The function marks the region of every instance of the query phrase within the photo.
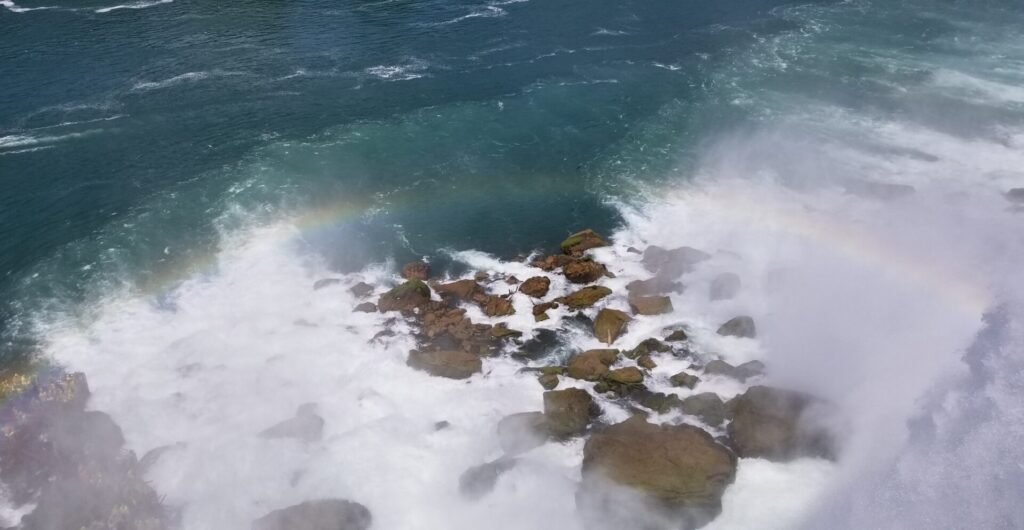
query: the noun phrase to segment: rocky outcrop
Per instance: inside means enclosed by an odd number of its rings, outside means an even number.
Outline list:
[[[465,316],[466,310],[459,308],[452,308],[441,302],[431,302],[422,307],[420,318],[420,329],[421,349],[444,350],[458,349],[475,354],[484,354],[492,352],[498,346],[496,339],[500,338],[495,335],[492,326],[485,324],[475,324]]]
[[[297,410],[294,417],[279,423],[261,432],[260,436],[268,439],[283,438],[292,438],[307,442],[318,441],[322,436],[324,422],[323,418],[316,414],[316,404],[302,404]]]
[[[484,291],[475,280],[469,279],[464,279],[448,283],[434,285],[434,288],[442,298],[460,301],[471,301],[473,298]]]
[[[578,284],[584,284],[591,283],[605,276],[608,272],[605,266],[589,259],[581,259],[568,262],[562,267],[562,271],[565,276],[570,282]]]
[[[598,234],[590,229],[586,229],[571,235],[560,244],[563,253],[569,255],[580,255],[587,250],[600,247],[608,246],[608,243]]]
[[[718,274],[711,282],[709,292],[709,296],[712,301],[732,299],[737,295],[741,287],[741,279],[737,274],[729,272]]]
[[[671,299],[667,296],[633,296],[629,298],[629,306],[633,313],[639,315],[657,315],[669,313],[673,311]]]
[[[647,270],[656,273],[659,277],[673,279],[692,271],[695,265],[710,258],[709,254],[691,247],[683,247],[672,249],[666,249],[656,246],[650,246],[644,251],[642,263]]]
[[[636,367],[626,367],[618,369],[610,370],[603,376],[608,382],[626,385],[633,385],[642,383],[644,377],[642,372]]]
[[[463,351],[454,350],[446,351],[414,351],[410,352],[407,361],[408,366],[428,373],[432,375],[453,379],[466,379],[482,370],[482,362],[479,356]]]
[[[505,297],[494,295],[477,295],[476,300],[484,314],[491,317],[506,316],[514,314],[515,310],[511,300]]]
[[[556,388],[559,383],[559,379],[557,374],[549,373],[543,373],[538,376],[538,381],[542,387],[546,390],[552,390]]]
[[[746,338],[756,338],[756,327],[753,319],[748,316],[738,316],[731,319],[720,326],[717,331],[718,335]]]
[[[805,456],[835,459],[834,440],[825,428],[815,423],[816,413],[821,411],[826,405],[806,394],[764,386],[754,386],[730,402],[732,420],[727,429],[731,444],[740,457],[763,458],[775,461],[785,461]]]
[[[521,284],[519,288],[519,292],[535,298],[542,298],[547,295],[550,285],[550,278],[543,276],[536,276],[528,279]]]
[[[416,279],[411,279],[393,288],[381,296],[377,304],[378,309],[382,312],[395,311],[408,312],[429,302],[431,293],[430,289],[423,281]]]
[[[585,351],[574,356],[568,362],[566,374],[570,377],[577,379],[592,381],[598,380],[608,372],[610,367],[615,361],[618,355],[618,350],[610,349],[597,349]]]
[[[618,310],[604,308],[599,311],[594,321],[594,334],[600,341],[606,344],[612,344],[625,330],[631,318],[628,314]]]
[[[322,499],[306,502],[286,508],[273,511],[252,523],[251,530],[366,530],[370,528],[372,523],[372,517],[370,511],[364,506],[358,503],[339,499]]]
[[[613,293],[609,288],[602,286],[587,286],[566,296],[556,299],[557,302],[563,303],[573,309],[581,309],[591,306],[601,299]]]
[[[714,360],[704,365],[704,373],[708,375],[718,375],[728,377],[744,382],[748,379],[756,376],[763,375],[764,369],[764,364],[759,361],[749,361],[738,366],[734,366],[722,360]]]
[[[532,309],[532,313],[535,319],[535,321],[540,322],[546,320],[551,317],[546,313],[550,309],[558,308],[559,304],[555,302],[548,302],[534,305]]]
[[[374,287],[367,283],[363,282],[359,282],[348,289],[352,294],[358,298],[363,298],[369,295],[374,291]]]
[[[698,394],[683,399],[679,407],[683,413],[697,417],[709,426],[718,426],[724,422],[726,415],[726,411],[724,403],[718,395],[710,392]]]
[[[539,259],[532,262],[531,265],[546,271],[552,271],[560,268],[576,259],[574,257],[563,254],[554,254]]]
[[[563,438],[582,434],[590,423],[590,419],[598,412],[596,405],[588,392],[574,387],[569,389],[545,392],[543,396],[544,404],[545,427],[552,436]]]
[[[421,261],[411,262],[404,265],[401,270],[401,276],[406,279],[416,279],[426,281],[430,275],[430,269],[428,264]]]
[[[733,482],[736,471],[736,458],[728,449],[720,445],[705,431],[689,425],[661,426],[650,424],[639,416],[609,427],[592,435],[584,447],[583,482],[577,496],[577,504],[588,528],[604,529],[619,528],[645,528],[636,520],[648,513],[658,515],[664,522],[673,521],[673,528],[695,529],[712,520],[721,510],[721,497],[727,486]]]

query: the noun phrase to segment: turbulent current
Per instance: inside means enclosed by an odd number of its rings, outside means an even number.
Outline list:
[[[137,456],[161,448],[143,475],[184,529],[242,529],[267,512],[313,499],[344,498],[368,507],[376,529],[583,529],[576,502],[585,439],[548,443],[527,452],[479,499],[459,494],[462,472],[502,455],[496,424],[510,414],[543,409],[542,388],[529,368],[562,363],[573,353],[603,346],[562,306],[537,323],[528,296],[512,295],[513,316],[494,317],[467,303],[473,322],[508,325],[527,340],[564,328],[570,339],[541,358],[486,357],[481,372],[464,381],[434,377],[406,366],[409,351],[417,347],[413,323],[384,312],[354,312],[357,282],[375,285],[373,300],[397,282],[402,263],[424,258],[442,279],[487,274],[492,295],[518,289],[507,277],[548,276],[553,297],[575,289],[562,275],[529,265],[574,231],[593,227],[612,243],[589,252],[615,275],[597,281],[614,292],[596,306],[629,311],[625,285],[650,276],[635,248],[691,246],[711,255],[682,277],[669,314],[636,317],[613,347],[624,349],[683,325],[694,350],[736,364],[759,359],[768,367],[764,382],[817,395],[835,405],[826,422],[839,441],[836,461],[807,457],[784,463],[744,457],[709,529],[1024,528],[1024,190],[1024,141],[1024,8],[1011,1],[671,2],[401,0],[261,2],[19,0],[0,2],[0,281],[0,362],[15,367],[25,361],[86,374],[92,394],[87,407],[110,415]],[[729,400],[747,387],[727,377],[707,377],[694,389],[673,387],[669,378],[693,361],[666,356],[646,376],[650,389],[681,396],[712,391]],[[324,421],[322,437],[311,442],[259,436],[309,403]],[[737,314],[754,317],[757,339],[720,336],[717,327]],[[731,300],[711,300],[712,282],[722,273],[738,274],[743,286]],[[634,412],[617,400],[597,397],[603,424],[622,422]],[[35,506],[2,500],[0,527],[14,525]],[[651,422],[702,424],[696,417],[673,412],[651,415]],[[592,383],[563,377],[560,387],[594,388]]]

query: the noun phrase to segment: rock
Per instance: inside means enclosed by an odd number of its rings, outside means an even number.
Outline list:
[[[522,331],[513,330],[508,328],[506,323],[502,322],[493,326],[490,333],[496,338],[502,339],[519,337],[523,335]]]
[[[562,271],[565,276],[570,282],[580,284],[592,283],[605,275],[608,272],[604,265],[598,263],[588,259],[582,259],[569,262],[562,267]]]
[[[550,278],[543,276],[536,276],[528,279],[521,284],[519,288],[519,292],[535,298],[542,298],[547,295],[550,285]]]
[[[618,350],[610,349],[596,349],[583,352],[576,355],[569,360],[567,367],[567,375],[572,378],[591,381],[595,381],[599,379],[608,372],[610,365],[614,363],[618,355]]]
[[[545,415],[541,412],[528,412],[509,415],[500,420],[497,426],[497,432],[500,446],[505,453],[511,455],[519,454],[530,450],[543,444],[548,439],[547,422]]]
[[[531,265],[546,271],[552,271],[562,267],[568,263],[572,262],[576,258],[562,254],[557,254],[553,255],[550,255],[535,261],[531,263]]]
[[[760,361],[751,361],[738,366],[734,366],[722,360],[714,360],[704,365],[704,372],[709,375],[719,375],[732,378],[744,382],[750,378],[763,374],[764,366]]]
[[[609,288],[602,286],[587,286],[566,296],[556,299],[556,301],[563,303],[573,309],[581,309],[591,306],[599,300],[613,293]]]
[[[478,282],[484,282],[489,280],[489,275],[487,272],[483,271],[479,271],[474,274],[474,279]]]
[[[508,277],[505,280],[507,284],[511,285],[515,285],[520,283],[520,281],[516,276],[512,275]]]
[[[630,246],[631,247],[627,247],[626,251],[627,253],[638,254],[638,255],[642,254],[642,251],[634,247]]]
[[[686,414],[698,417],[705,423],[711,426],[717,426],[724,422],[726,414],[724,403],[718,395],[710,392],[706,392],[685,398],[680,405],[680,410]]]
[[[1012,188],[1005,193],[1005,196],[1008,201],[1018,203],[1024,203],[1024,188]]]
[[[324,419],[315,413],[316,404],[305,404],[298,407],[295,417],[281,422],[261,432],[260,436],[267,439],[292,438],[307,442],[312,442],[321,439],[324,423]]]
[[[366,297],[374,291],[374,287],[367,283],[363,282],[359,282],[348,289],[352,294],[359,298]]]
[[[630,296],[646,296],[659,295],[667,293],[675,293],[679,294],[684,292],[686,287],[681,283],[667,278],[659,277],[655,277],[645,280],[635,280],[626,284],[626,289]]]
[[[482,370],[482,361],[478,356],[464,351],[433,351],[425,352],[413,350],[409,354],[407,365],[413,368],[438,376],[453,379],[465,379]]]
[[[653,353],[663,353],[670,350],[669,346],[657,340],[657,339],[650,338],[643,341],[632,350],[631,350],[625,354],[627,358],[635,359]]]
[[[685,330],[679,329],[671,332],[664,340],[670,342],[677,342],[689,340]]]
[[[762,458],[774,461],[786,461],[805,456],[835,459],[833,439],[825,429],[814,424],[814,413],[824,405],[807,394],[763,386],[754,386],[730,402],[732,421],[726,430],[739,457]]]
[[[379,311],[383,312],[392,311],[410,311],[415,308],[426,304],[430,299],[430,289],[423,281],[416,279],[411,279],[393,288],[381,296],[377,304]]]
[[[341,279],[329,278],[323,278],[325,279],[320,279],[313,283],[313,289],[314,291],[318,290],[334,285],[341,283]]]
[[[491,492],[502,474],[516,466],[517,459],[504,457],[498,460],[469,468],[459,478],[459,493],[465,498],[472,500],[479,499]]]
[[[441,302],[430,302],[421,308],[419,337],[424,345],[424,349],[445,350],[460,349],[464,351],[476,354],[484,354],[489,353],[496,349],[499,345],[492,327],[486,324],[475,324],[465,316],[466,311],[461,308],[452,308]]]
[[[560,244],[563,253],[569,255],[579,255],[588,250],[594,248],[608,246],[608,243],[599,235],[591,229],[586,229],[571,235]]]
[[[606,344],[612,344],[624,332],[627,325],[631,318],[624,312],[608,308],[604,308],[599,311],[594,322],[594,332],[596,337],[602,342]]]
[[[368,509],[362,505],[354,502],[337,499],[324,499],[304,502],[300,504],[271,512],[252,523],[252,530],[366,530],[371,527],[372,517]]]
[[[427,280],[430,274],[430,269],[428,264],[421,261],[411,262],[404,265],[401,270],[401,276],[406,279],[410,279]]]
[[[532,311],[535,318],[535,321],[539,322],[548,319],[547,310],[557,308],[559,307],[559,304],[555,302],[548,302],[534,305]]]
[[[658,515],[666,521],[674,521],[672,528],[694,529],[704,525],[720,513],[722,492],[734,481],[736,470],[736,457],[704,431],[690,425],[660,426],[648,423],[642,417],[636,416],[592,435],[585,445],[582,469],[583,481],[577,496],[577,505],[586,519],[584,526],[589,529],[640,528],[636,523],[637,510],[647,508],[639,513]],[[622,486],[630,490],[609,489],[608,484]],[[662,528],[658,525],[642,528]]]
[[[670,377],[671,384],[676,387],[683,387],[692,389],[701,381],[697,376],[689,374],[685,372],[680,372]]]
[[[434,289],[444,298],[453,298],[462,301],[470,301],[477,295],[484,291],[475,280],[465,279],[443,284],[434,285]]]
[[[658,315],[672,312],[673,308],[671,300],[668,296],[637,296],[629,298],[629,305],[634,314],[643,315]]]
[[[636,367],[627,367],[608,371],[603,378],[611,382],[628,385],[639,384],[643,382],[643,373]]]
[[[583,433],[589,424],[591,416],[596,414],[595,403],[587,391],[576,388],[548,391],[543,394],[546,428],[551,435],[558,437],[569,437],[578,435]]]
[[[647,370],[652,370],[657,367],[656,362],[648,355],[641,355],[637,360],[637,364],[641,367]]]
[[[481,308],[485,315],[493,317],[513,315],[515,310],[511,301],[507,298],[495,295],[477,295],[477,303]]]
[[[756,338],[756,329],[753,318],[746,316],[737,316],[723,324],[717,331],[718,335],[748,338]]]
[[[360,312],[373,313],[377,312],[377,307],[374,303],[370,302],[364,302],[355,306],[353,310],[355,312]]]
[[[667,413],[681,405],[681,401],[679,397],[673,394],[668,394],[657,392],[652,392],[646,389],[641,389],[632,393],[631,397],[636,400],[638,404],[659,413]]]
[[[556,388],[559,383],[559,379],[557,375],[553,374],[542,374],[538,377],[538,381],[545,390],[552,390]]]
[[[738,293],[741,286],[741,279],[737,274],[729,272],[718,274],[712,281],[710,287],[709,296],[712,301],[733,299]]]
[[[450,422],[449,422],[445,420],[444,420],[439,421],[434,423],[434,428],[435,432],[443,430],[448,428],[451,426]]]
[[[657,246],[650,246],[644,251],[642,262],[645,268],[663,278],[673,279],[692,271],[695,265],[710,258],[710,254],[691,247],[682,247],[668,250]]]

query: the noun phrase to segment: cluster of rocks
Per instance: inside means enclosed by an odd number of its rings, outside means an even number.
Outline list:
[[[724,377],[743,382],[763,376],[765,368],[758,360],[735,366],[724,361],[695,355],[683,325],[672,327],[660,338],[648,338],[627,351],[613,348],[635,318],[673,313],[671,295],[686,290],[680,279],[712,255],[690,247],[633,249],[651,277],[627,283],[625,297],[630,311],[592,306],[615,293],[598,281],[615,275],[587,252],[609,243],[593,230],[583,230],[561,242],[561,253],[544,256],[529,263],[546,274],[525,279],[503,278],[509,292],[494,295],[486,289],[487,273],[448,283],[432,280],[427,264],[412,262],[401,269],[405,281],[380,295],[376,302],[362,302],[357,310],[397,312],[414,322],[419,346],[409,353],[407,365],[435,376],[464,380],[482,371],[482,358],[509,351],[525,360],[534,359],[549,345],[558,343],[558,332],[544,329],[528,342],[505,324],[474,324],[467,315],[464,304],[476,305],[488,318],[514,315],[513,295],[531,298],[535,322],[548,320],[550,310],[564,307],[569,313],[562,321],[589,328],[596,339],[610,347],[578,352],[559,365],[524,368],[536,372],[543,394],[544,411],[516,413],[501,420],[496,428],[504,456],[465,471],[460,480],[460,492],[472,499],[488,494],[502,474],[516,466],[519,455],[548,442],[586,436],[582,481],[576,500],[589,528],[645,528],[648,523],[635,521],[630,504],[672,528],[697,528],[720,513],[722,494],[735,477],[737,458],[750,457],[782,461],[805,456],[833,458],[832,438],[823,430],[806,421],[808,411],[823,405],[809,395],[765,386],[754,386],[728,401],[709,391],[687,396],[650,390],[647,385],[661,356],[690,357],[692,369],[672,375],[668,382],[686,395],[705,378]],[[739,275],[727,272],[714,277],[709,287],[711,301],[734,298],[742,288]],[[753,319],[742,314],[723,323],[716,332],[724,337],[754,338],[758,333]],[[631,419],[612,425],[602,424],[598,395],[633,411]],[[694,425],[660,425],[648,422],[650,413],[673,413],[698,420],[714,433]],[[560,274],[577,289],[565,295],[549,297],[551,274]],[[351,290],[364,299],[376,289],[360,283]],[[571,379],[570,388],[557,389]]]

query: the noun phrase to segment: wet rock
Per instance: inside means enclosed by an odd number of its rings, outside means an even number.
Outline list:
[[[497,431],[500,446],[505,453],[511,455],[519,454],[530,450],[543,444],[548,439],[547,421],[543,412],[526,412],[507,416],[498,422]]]
[[[252,530],[366,530],[370,528],[372,523],[372,516],[368,509],[359,503],[338,499],[322,499],[302,503],[297,505],[271,512],[252,523]]]
[[[411,262],[404,265],[401,270],[401,276],[406,279],[416,279],[426,281],[430,275],[430,269],[428,264],[421,261]]]
[[[740,457],[763,458],[775,461],[785,461],[804,456],[835,459],[834,442],[827,430],[815,424],[816,413],[822,411],[823,403],[806,394],[764,386],[754,386],[730,402],[732,420],[727,429],[733,447]]]
[[[1005,193],[1005,196],[1008,201],[1016,203],[1024,203],[1024,188],[1012,188]]]
[[[647,370],[652,370],[657,367],[656,362],[652,359],[650,355],[641,355],[637,360],[638,366]]]
[[[670,342],[679,342],[688,340],[688,337],[685,331],[681,329],[679,329],[671,332],[664,340]]]
[[[666,249],[656,246],[650,246],[644,252],[642,262],[645,268],[661,277],[673,279],[692,271],[695,265],[710,258],[710,254],[691,247],[683,247],[672,249]]]
[[[667,394],[659,392],[655,392],[645,389],[641,389],[632,392],[630,396],[640,405],[659,413],[664,414],[676,409],[681,405],[681,401],[679,397],[673,394]]]
[[[373,313],[377,312],[377,307],[374,303],[370,302],[364,302],[359,304],[354,307],[353,312],[360,312]]]
[[[723,402],[717,394],[707,392],[687,397],[682,400],[679,408],[683,413],[698,417],[705,423],[711,426],[717,426],[724,422],[726,415],[725,407]]]
[[[599,310],[594,322],[594,334],[600,341],[606,344],[612,344],[625,331],[626,327],[631,319],[629,315],[624,312],[607,308]]]
[[[684,372],[680,372],[670,377],[670,383],[676,387],[683,387],[692,389],[701,381],[697,376]]]
[[[434,428],[435,432],[443,430],[448,428],[451,426],[450,422],[449,422],[445,420],[441,420],[443,421],[439,421],[434,424]]]
[[[670,350],[669,346],[656,339],[651,338],[643,341],[634,348],[625,354],[626,357],[634,359],[654,353],[663,353]]]
[[[434,288],[442,298],[453,298],[460,301],[470,301],[477,295],[484,291],[475,280],[467,279],[447,283],[434,285]]]
[[[563,253],[569,255],[579,255],[589,249],[608,246],[608,243],[598,234],[590,229],[586,229],[571,235],[560,244]]]
[[[493,317],[513,315],[515,310],[511,301],[507,298],[495,295],[478,295],[476,301],[485,315]]]
[[[427,372],[432,375],[453,379],[466,379],[482,370],[482,360],[476,355],[462,351],[418,351],[414,350],[409,353],[407,365],[415,369]]]
[[[491,326],[484,324],[475,324],[465,316],[466,310],[459,308],[452,308],[441,302],[431,302],[421,307],[419,336],[423,349],[444,350],[460,349],[464,351],[476,354],[484,354],[493,352],[498,346],[497,339]]]
[[[374,287],[367,283],[363,282],[359,282],[348,289],[352,294],[359,298],[366,297],[374,291]]]
[[[675,293],[679,294],[684,292],[685,288],[683,284],[668,278],[660,277],[656,277],[644,280],[635,280],[626,284],[626,289],[631,297],[638,296],[648,296],[659,295],[669,293]]]
[[[341,283],[341,279],[331,278],[323,278],[325,279],[320,279],[314,282],[313,287],[314,291],[318,290],[334,285]]]
[[[736,457],[703,430],[689,425],[661,426],[651,424],[637,416],[592,435],[584,446],[583,481],[576,500],[582,514],[587,517],[585,527],[595,529],[636,528],[636,512],[661,516],[665,522],[672,521],[672,528],[694,529],[704,525],[720,513],[722,494],[736,476]],[[610,485],[624,486],[625,490],[606,487]]]
[[[754,321],[750,316],[737,316],[724,323],[717,331],[718,335],[748,338],[756,338],[756,329]]]
[[[515,458],[499,458],[498,460],[469,468],[459,477],[459,493],[465,498],[472,500],[478,500],[492,491],[501,475],[515,467],[518,462]]]
[[[718,375],[728,377],[744,382],[748,379],[763,374],[764,366],[760,361],[751,361],[738,366],[734,366],[722,360],[714,360],[704,365],[704,372],[709,375]]]
[[[627,367],[608,371],[605,375],[604,378],[610,382],[627,385],[641,384],[643,380],[643,373],[636,367]]]
[[[485,282],[489,280],[489,275],[487,272],[483,271],[479,271],[474,274],[474,279],[478,282]]]
[[[592,306],[599,300],[613,293],[609,288],[602,286],[587,286],[566,296],[556,299],[557,302],[563,303],[573,309],[580,309]]]
[[[569,360],[567,367],[567,375],[572,378],[591,381],[595,381],[599,379],[608,372],[610,365],[614,363],[618,355],[618,350],[610,349],[596,349],[583,352],[576,355]]]
[[[430,298],[430,289],[423,281],[416,279],[411,279],[393,288],[381,296],[377,304],[378,308],[381,312],[396,311],[410,311],[429,302]]]
[[[642,254],[642,251],[634,247],[630,246],[631,247],[627,247],[626,252],[629,253],[634,254],[638,254],[638,255]]]
[[[536,276],[528,279],[520,285],[519,292],[535,298],[542,298],[547,295],[550,285],[550,278],[543,276]]]
[[[512,275],[508,277],[507,277],[505,281],[510,285],[516,285],[520,283],[520,281],[516,276]]]
[[[496,338],[503,339],[519,337],[523,335],[522,331],[513,330],[508,328],[506,323],[502,322],[493,326],[490,333]]]
[[[547,311],[550,309],[558,308],[559,304],[555,302],[548,302],[534,305],[532,311],[536,322],[547,320],[549,317]]]
[[[741,279],[737,274],[729,272],[718,274],[711,282],[709,296],[712,301],[732,299],[737,295],[741,287]]]
[[[294,417],[279,423],[261,432],[260,437],[271,439],[292,438],[307,442],[312,442],[321,439],[324,423],[324,419],[315,413],[316,404],[304,404],[299,407]]]
[[[634,296],[629,298],[629,306],[633,313],[639,315],[658,315],[672,312],[673,308],[671,300],[668,296]]]
[[[585,431],[590,422],[591,417],[597,412],[595,403],[587,391],[575,388],[548,391],[543,394],[544,406],[545,426],[550,434],[557,437],[569,437],[581,434]]]
[[[562,267],[568,263],[572,262],[576,258],[562,254],[556,254],[554,255],[550,255],[534,261],[531,265],[546,271],[552,271]]]
[[[556,388],[559,384],[559,380],[558,375],[554,374],[542,374],[538,377],[538,381],[545,390],[552,390]]]
[[[581,259],[569,262],[562,267],[562,271],[565,276],[570,282],[580,284],[591,283],[606,275],[607,271],[604,265],[598,263],[588,259]]]
[[[520,355],[525,357],[534,358],[542,358],[552,353],[560,344],[560,340],[559,335],[556,331],[548,329],[537,329],[533,338],[524,342],[520,348]]]

